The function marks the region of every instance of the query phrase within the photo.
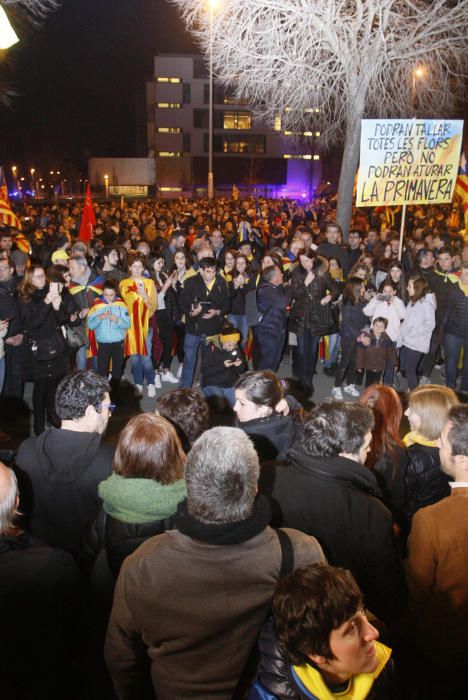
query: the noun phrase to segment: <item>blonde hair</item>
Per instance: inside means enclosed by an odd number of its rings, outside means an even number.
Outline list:
[[[429,440],[434,440],[438,439],[447,420],[449,410],[454,406],[459,404],[458,398],[453,390],[447,387],[432,384],[428,384],[416,388],[409,393],[409,406],[420,418],[421,424],[418,432]]]

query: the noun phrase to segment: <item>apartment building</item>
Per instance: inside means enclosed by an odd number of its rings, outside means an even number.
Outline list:
[[[161,54],[154,57],[154,75],[146,84],[148,158],[155,158],[157,195],[171,197],[182,195],[203,196],[207,193],[209,117],[209,77],[204,59],[200,55]],[[229,192],[235,184],[239,189],[270,196],[309,196],[321,177],[321,162],[317,150],[318,131],[305,132],[299,141],[291,134],[281,130],[281,117],[277,118],[272,128],[254,118],[248,104],[240,104],[225,90],[215,83],[213,122],[214,184],[216,193]]]

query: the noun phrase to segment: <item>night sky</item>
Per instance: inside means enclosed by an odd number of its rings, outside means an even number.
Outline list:
[[[62,6],[48,17],[41,28],[30,30],[20,43],[8,50],[8,66],[3,65],[3,74],[19,94],[13,101],[11,110],[0,105],[0,163],[9,166],[15,162],[20,168],[61,166],[68,159],[85,167],[87,159],[92,156],[127,156],[144,155],[144,129],[137,129],[145,123],[145,80],[152,74],[152,58],[157,51],[180,52],[193,52],[195,48],[178,17],[176,10],[163,0],[62,0]]]

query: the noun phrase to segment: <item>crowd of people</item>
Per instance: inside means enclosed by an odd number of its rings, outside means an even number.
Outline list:
[[[468,246],[456,222],[456,210],[444,211],[444,207],[408,208],[407,231],[400,251],[397,213],[382,209],[355,211],[348,244],[344,244],[341,228],[335,221],[335,203],[330,197],[303,205],[297,202],[264,200],[201,202],[112,203],[94,206],[97,220],[93,237],[87,244],[78,238],[81,206],[20,204],[21,232],[5,226],[0,230],[0,329],[2,346],[0,364],[4,397],[22,398],[24,380],[33,380],[34,429],[37,435],[54,422],[53,395],[58,382],[69,369],[92,368],[111,378],[112,390],[117,391],[128,358],[131,365],[135,395],[154,397],[163,384],[193,385],[195,374],[206,393],[220,393],[232,402],[234,383],[251,360],[253,368],[277,371],[285,350],[292,353],[292,372],[306,396],[313,394],[318,355],[323,359],[323,373],[334,376],[333,398],[358,397],[361,385],[377,382],[408,389],[430,382],[434,366],[443,361],[446,386],[468,392],[467,338],[468,334]],[[237,354],[232,361],[222,353],[221,331]],[[197,368],[203,354],[201,380]],[[202,352],[211,341],[211,352]]]
[[[468,407],[468,250],[455,209],[408,207],[407,228],[401,251],[397,210],[354,211],[348,244],[343,241],[333,198],[319,198],[307,205],[292,201],[234,200],[95,204],[96,224],[91,241],[79,240],[81,204],[18,204],[22,230],[0,229],[0,387],[12,418],[27,381],[33,381],[33,434],[0,464],[0,614],[8,643],[2,651],[2,698],[119,698],[273,700],[342,698],[385,700],[461,697],[468,681]],[[145,394],[154,400],[154,411],[131,416],[114,445],[103,438],[113,411],[124,399],[123,375],[128,361],[136,400]],[[304,410],[324,374],[335,379],[329,399]],[[235,426],[214,426],[213,406],[223,407]],[[277,372],[284,353],[291,355],[292,380],[280,379]],[[443,368],[445,386],[432,382],[436,363]]]
[[[22,442],[10,466],[0,463],[0,614],[8,643],[2,650],[2,698],[157,698],[163,700],[198,698],[259,700],[348,697],[380,700],[460,698],[466,687],[468,636],[468,408],[449,387],[429,384],[411,390],[405,413],[411,430],[402,438],[403,403],[395,389],[372,383],[356,402],[326,401],[305,412],[275,373],[265,369],[242,374],[234,388],[235,427],[211,427],[210,407],[200,390],[178,387],[157,397],[155,411],[134,415],[120,433],[116,447],[102,440],[112,411],[108,379],[86,369],[63,377],[56,390],[55,411],[60,424]]]

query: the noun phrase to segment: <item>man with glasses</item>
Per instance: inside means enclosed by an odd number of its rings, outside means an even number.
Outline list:
[[[16,459],[21,492],[25,498],[19,509],[28,517],[31,534],[51,545],[60,547],[75,554],[79,551],[83,531],[95,514],[99,501],[97,490],[98,484],[110,475],[114,450],[101,442],[114,406],[110,400],[107,380],[91,371],[79,371],[65,377],[58,386],[55,399],[56,414],[61,421],[61,428],[50,428],[36,437],[27,439],[20,445]]]

